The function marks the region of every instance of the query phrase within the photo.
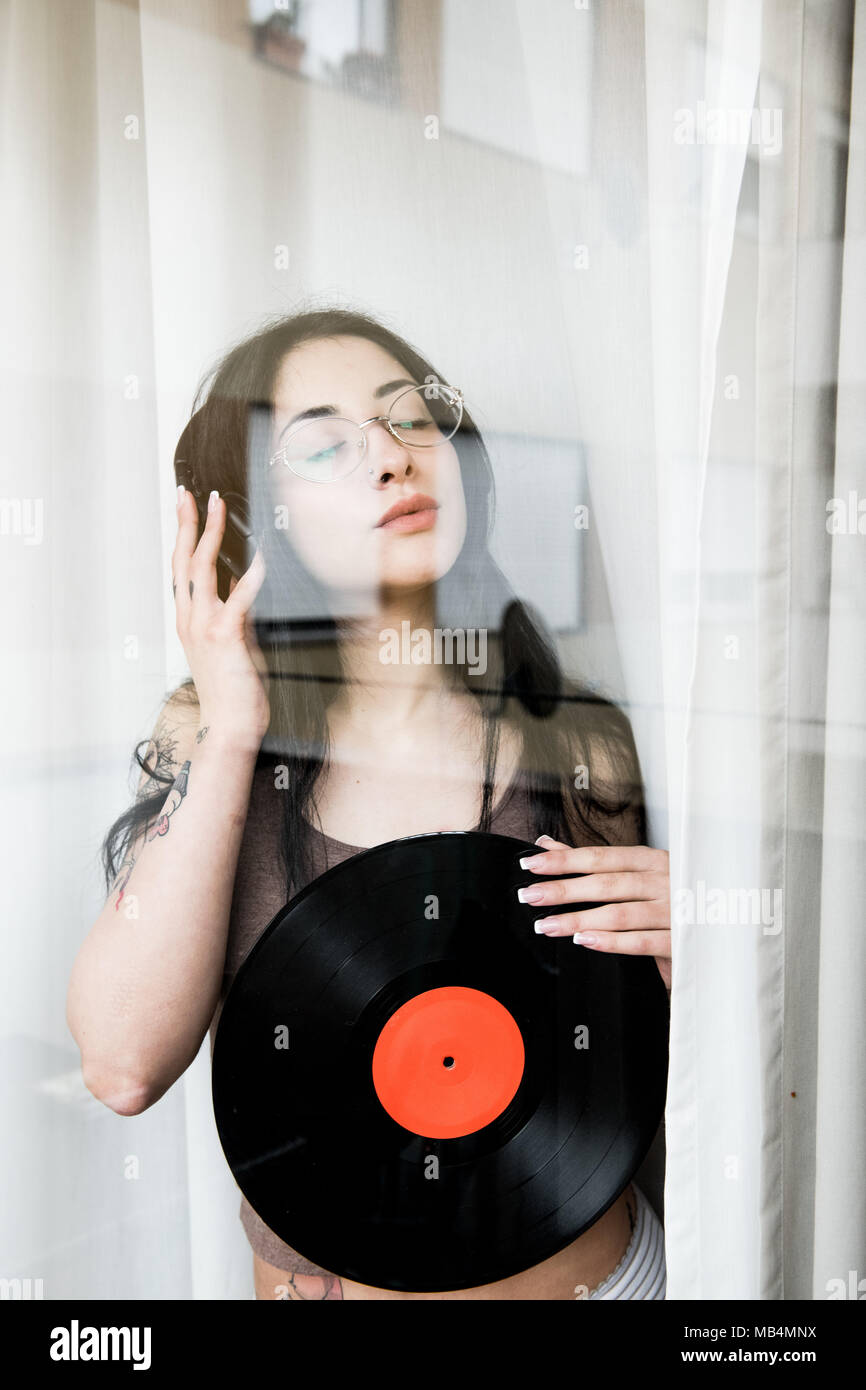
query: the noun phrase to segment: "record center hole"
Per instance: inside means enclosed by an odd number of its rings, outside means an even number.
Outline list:
[[[443,1066],[450,1069],[454,1066],[455,1059],[450,1056],[446,1056],[443,1060]]]

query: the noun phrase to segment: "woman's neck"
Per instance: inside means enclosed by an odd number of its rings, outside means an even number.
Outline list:
[[[341,653],[345,682],[330,711],[334,719],[349,719],[353,724],[388,725],[397,728],[431,717],[440,717],[444,702],[461,700],[452,680],[453,668],[418,658],[418,633],[434,636],[435,596],[430,588],[409,596],[401,595],[398,601],[382,601],[376,615],[363,619],[340,620]]]

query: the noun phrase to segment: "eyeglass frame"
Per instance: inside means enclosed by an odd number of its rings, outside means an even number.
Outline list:
[[[288,447],[289,441],[314,420],[302,420],[268,462],[269,469],[278,461],[304,481],[321,484],[344,480],[356,471],[366,453],[367,445],[366,427],[372,423],[383,422],[392,436],[407,448],[434,448],[450,441],[458,431],[463,418],[465,400],[461,389],[438,381],[435,386],[450,391],[461,409],[453,432],[446,439],[427,444],[419,442],[410,444],[398,436],[391,425],[390,416],[375,416],[358,423],[341,416],[326,416],[318,418],[333,420],[342,420],[358,429],[361,434],[358,459],[351,469],[336,480],[331,478],[314,479],[299,473],[281,456]],[[430,389],[430,382],[409,387],[396,398],[391,408],[405,395]],[[374,470],[370,468],[368,473],[372,474]]]

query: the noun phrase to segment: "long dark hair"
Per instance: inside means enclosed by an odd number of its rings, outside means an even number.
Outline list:
[[[417,382],[450,380],[398,334],[366,314],[342,308],[324,308],[269,319],[259,331],[237,343],[199,382],[185,436],[185,483],[199,499],[199,536],[205,525],[204,499],[213,488],[245,498],[254,529],[261,540],[267,575],[254,604],[253,621],[270,673],[271,723],[257,758],[257,767],[285,768],[281,852],[288,898],[297,868],[307,877],[311,870],[309,824],[317,818],[313,788],[330,755],[326,711],[345,678],[339,625],[329,614],[328,596],[273,525],[265,478],[275,379],[285,355],[305,341],[348,335],[367,339],[389,352]],[[488,453],[470,414],[466,411],[453,441],[459,458],[467,511],[467,533],[458,559],[436,586],[437,626],[455,631],[487,630],[487,670],[482,678],[460,659],[443,669],[456,686],[473,693],[480,718],[484,773],[478,829],[489,830],[502,719],[507,720],[522,739],[521,770],[536,832],[570,843],[606,844],[621,841],[624,813],[632,843],[646,842],[646,822],[639,764],[629,721],[616,704],[586,684],[565,677],[554,644],[539,615],[515,595],[488,548],[494,508],[494,477]],[[107,891],[131,842],[161,809],[175,774],[166,751],[147,742],[148,759],[136,747],[133,757],[151,779],[137,799],[111,826],[101,850]],[[194,684],[187,680],[175,695],[195,701]],[[219,575],[219,598],[228,598],[229,576]]]

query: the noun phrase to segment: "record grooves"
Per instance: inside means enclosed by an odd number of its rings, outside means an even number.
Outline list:
[[[238,1184],[259,1217],[287,1244],[324,1269],[372,1287],[427,1293],[476,1287],[525,1270],[561,1250],[597,1220],[626,1187],[647,1151],[663,1112],[667,1064],[667,995],[652,959],[604,954],[535,934],[532,923],[546,911],[517,903],[516,888],[539,880],[517,862],[538,847],[519,840],[475,831],[413,836],[364,851],[325,873],[278,912],[241,966],[220,1015],[213,1056],[213,1100],[220,1140]]]

